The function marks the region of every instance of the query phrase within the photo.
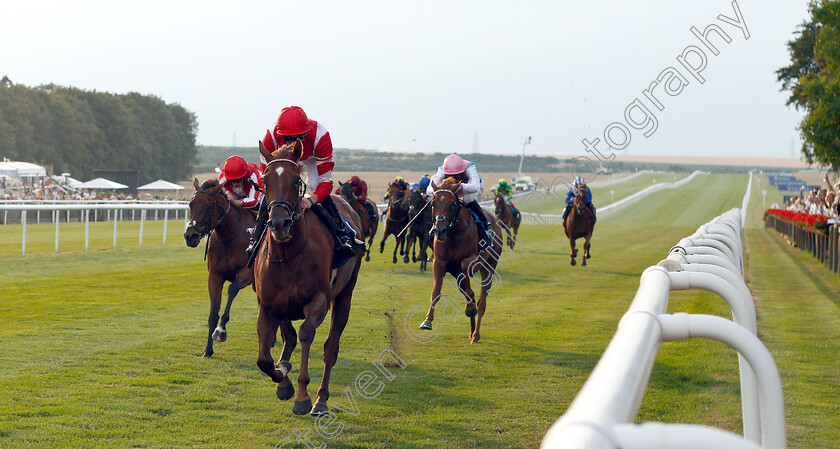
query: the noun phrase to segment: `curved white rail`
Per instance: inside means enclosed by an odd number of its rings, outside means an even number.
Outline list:
[[[756,313],[752,296],[743,279],[742,214],[740,209],[733,209],[699,228],[696,233],[681,240],[664,261],[645,270],[632,303],[620,322],[617,331],[588,379],[564,415],[553,424],[544,437],[540,448],[590,448],[629,449],[644,448],[741,449],[762,447],[773,449],[786,449],[782,387],[777,368],[769,353],[756,336]],[[693,337],[710,338],[724,342],[738,351],[744,428],[744,437],[709,427],[680,424],[633,424],[650,377],[659,342],[683,340]],[[666,314],[670,291],[691,288],[707,289],[722,297],[732,309],[733,321],[718,317],[682,314]],[[744,203],[748,201],[749,189]]]

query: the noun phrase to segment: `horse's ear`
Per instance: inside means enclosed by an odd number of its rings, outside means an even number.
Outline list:
[[[290,154],[290,159],[291,159],[297,162],[300,158],[302,154],[303,148],[303,140],[298,138],[293,145],[292,150]]]
[[[339,186],[342,187],[343,187],[344,183],[343,183],[340,181],[338,181]]]
[[[200,189],[200,185],[197,179],[198,178],[194,178],[194,179],[193,185],[196,192],[197,191]]]
[[[433,190],[434,191],[440,190],[439,189],[439,188],[435,183],[434,181],[430,181],[430,184]]]
[[[273,155],[270,153],[264,145],[262,141],[259,141],[259,150],[262,155],[263,155],[267,162],[274,159]]]
[[[215,194],[219,191],[224,187],[224,184],[218,184],[218,185],[213,187],[210,191],[211,194]]]

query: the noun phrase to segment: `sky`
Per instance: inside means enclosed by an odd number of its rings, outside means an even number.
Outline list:
[[[255,146],[285,106],[298,105],[329,130],[334,147],[399,151],[560,155],[586,155],[585,138],[605,157],[629,155],[776,157],[800,157],[798,125],[803,113],[785,105],[789,93],[781,92],[774,71],[790,63],[786,43],[808,15],[807,0],[598,0],[586,2],[561,0],[399,1],[204,1],[148,0],[142,2],[30,0],[4,3],[0,17],[0,75],[30,87],[48,83],[119,94],[134,92],[154,95],[194,112],[198,122],[198,145]],[[702,34],[713,23],[708,39],[716,54],[691,32],[693,26]],[[697,68],[695,76],[677,60],[685,52],[684,64]]]

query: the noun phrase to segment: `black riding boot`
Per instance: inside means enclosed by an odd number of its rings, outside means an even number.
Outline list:
[[[339,256],[346,257],[353,257],[356,252],[353,248],[351,238],[345,226],[344,221],[339,214],[332,198],[328,196],[327,198],[319,203],[328,214],[331,220],[333,225],[330,230],[332,231],[336,239],[336,252]]]
[[[485,242],[484,248],[488,248],[492,247],[495,235],[486,216],[476,200],[466,204],[472,212],[474,212],[480,222],[479,229],[483,231],[483,238]]]
[[[261,241],[268,219],[268,211],[264,196],[260,202],[259,210],[256,219],[256,223],[254,228],[250,230],[251,234],[249,245],[246,249],[249,259],[247,266],[249,268],[253,265],[254,257],[257,249]]]
[[[378,221],[378,217],[375,206],[374,206],[368,202],[364,202],[366,203],[363,203],[367,211],[371,222]]]
[[[572,206],[571,204],[567,204],[563,213],[562,218],[564,222],[568,216],[572,208]]]

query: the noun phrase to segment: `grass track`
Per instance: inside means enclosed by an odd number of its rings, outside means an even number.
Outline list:
[[[270,448],[284,438],[314,428],[312,418],[292,416],[289,403],[277,401],[271,381],[256,368],[255,302],[252,290],[242,292],[234,305],[227,343],[217,344],[213,359],[200,359],[206,333],[206,275],[201,249],[188,249],[175,237],[164,247],[148,236],[144,247],[52,255],[52,225],[44,225],[46,254],[22,257],[13,244],[0,270],[0,315],[5,318],[0,330],[0,389],[0,447]],[[501,287],[489,300],[480,344],[468,345],[468,320],[459,312],[451,323],[440,320],[441,332],[431,343],[420,344],[409,338],[402,326],[406,314],[416,306],[427,307],[431,275],[414,273],[415,266],[393,265],[378,253],[363,269],[332,383],[332,407],[350,402],[345,391],[384,349],[393,348],[407,364],[375,398],[354,397],[359,414],[336,413],[341,431],[331,440],[313,434],[312,442],[338,448],[535,447],[547,428],[568,406],[600,356],[637,289],[641,271],[665,257],[669,248],[704,222],[741,203],[747,176],[705,175],[679,189],[659,192],[599,222],[593,242],[591,265],[585,268],[568,266],[568,245],[558,227],[524,226],[520,235],[523,245],[500,272]],[[772,243],[774,236],[761,228],[748,231],[751,288],[759,299],[759,327],[784,375],[791,447],[830,447],[838,441],[837,428],[837,340],[836,279],[803,281],[809,304],[792,302],[780,270],[790,276],[820,270],[795,251],[789,257],[793,268],[775,262],[785,245],[759,245],[761,237]],[[701,423],[741,432],[736,355],[719,343],[694,341],[662,344],[638,420]],[[700,292],[675,292],[669,310],[731,316],[722,299]],[[326,332],[322,325],[313,346],[311,395],[320,380],[320,352]],[[299,358],[297,350],[292,359],[296,374]]]

